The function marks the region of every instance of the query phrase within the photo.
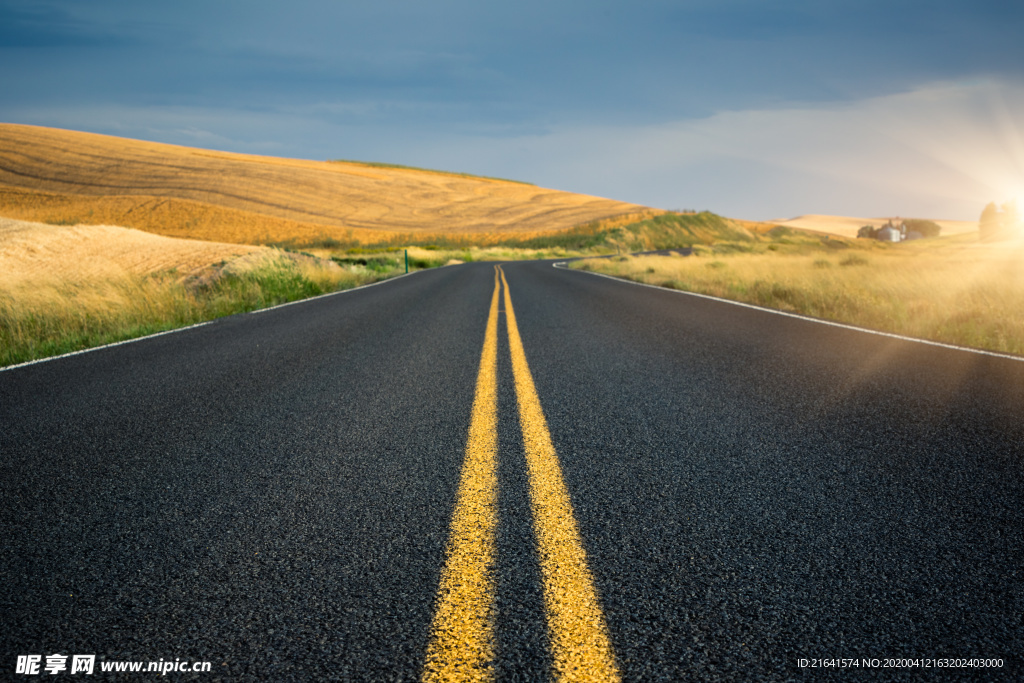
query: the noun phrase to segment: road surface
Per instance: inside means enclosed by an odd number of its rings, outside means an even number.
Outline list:
[[[180,680],[418,680],[467,673],[497,680],[568,680],[582,671],[606,680],[787,680],[927,678],[1013,680],[1024,676],[1024,362],[918,344],[536,264],[488,264],[449,267],[138,342],[0,372],[0,598],[4,675],[35,665],[42,676],[52,655],[87,655],[95,655],[95,677],[105,662],[209,663],[209,671],[173,674]],[[963,660],[1001,660],[1001,668],[946,668]]]

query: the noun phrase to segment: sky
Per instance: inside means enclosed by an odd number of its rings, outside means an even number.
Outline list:
[[[986,202],[1024,198],[1024,4],[1016,0],[629,0],[471,0],[175,0],[0,0],[0,121],[87,131],[213,149],[287,157],[378,161],[502,177],[667,209],[709,210],[738,219],[769,220],[811,213],[976,220]]]

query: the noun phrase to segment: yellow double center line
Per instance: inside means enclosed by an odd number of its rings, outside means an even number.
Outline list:
[[[526,455],[533,520],[540,563],[554,678],[559,681],[619,681],[619,677],[608,631],[591,575],[570,499],[522,345],[507,282],[500,266],[496,266],[494,288],[485,336],[465,456],[423,675],[424,681],[488,681],[494,678],[495,642],[494,603],[497,511],[497,330],[499,294],[503,283],[506,321],[520,421]]]

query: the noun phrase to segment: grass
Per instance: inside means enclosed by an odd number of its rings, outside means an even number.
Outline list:
[[[750,241],[758,238],[739,222],[709,212],[682,213],[647,210],[588,222],[564,230],[510,233],[496,232],[469,234],[396,233],[378,241],[319,240],[305,244],[280,244],[276,246],[356,253],[370,253],[413,247],[428,250],[464,253],[473,249],[489,250],[494,254],[506,254],[509,259],[522,258],[521,254],[549,254],[553,257],[684,247],[704,242]]]
[[[375,281],[404,272],[406,251],[412,270],[476,261],[583,257],[627,251],[689,248],[693,256],[617,256],[577,261],[572,267],[603,272],[644,282],[708,294],[902,334],[1013,353],[1024,353],[1024,267],[1024,248],[978,244],[974,234],[892,245],[735,221],[709,213],[647,212],[588,222],[568,230],[532,235],[495,235],[492,244],[473,244],[470,237],[421,233],[422,243],[395,244],[395,235],[371,245],[340,239],[315,241],[300,252],[232,245],[169,239],[121,228],[74,226],[17,224],[29,232],[8,234],[0,249],[0,364],[5,365],[103,344]]]
[[[379,280],[404,272],[406,251],[410,270],[438,267],[453,263],[563,257],[591,252],[517,246],[471,246],[434,234],[431,242],[401,249],[361,247],[338,248],[346,243],[334,240],[299,252],[171,238],[119,227],[74,225],[75,221],[51,219],[47,224],[0,219],[0,365],[8,365],[148,334]],[[573,237],[605,245],[605,235],[648,213],[589,223],[571,233]]]
[[[1015,354],[1024,354],[1024,244],[979,245],[976,234],[890,245],[860,240],[818,240],[781,231],[760,240],[695,247],[693,256],[632,256],[621,259],[587,259],[570,264],[574,267],[681,290],[692,291],[914,337]]]
[[[625,226],[611,237],[612,242],[630,251],[660,250],[684,247],[715,242],[728,243],[742,243],[754,241],[757,237],[740,223],[707,211],[693,214],[684,214],[671,212],[651,217],[639,222]]]
[[[395,271],[405,265],[397,258],[392,258],[386,255],[365,258],[349,257],[332,257],[332,260],[340,265],[351,269],[361,266],[368,271],[379,273],[385,273]]]
[[[172,270],[142,275],[113,269],[89,272],[84,278],[68,278],[56,273],[47,278],[19,279],[0,278],[0,365],[9,365],[127,339],[364,284],[398,274],[397,261],[372,268],[347,268],[317,259],[278,252],[266,257],[233,259],[185,278]]]

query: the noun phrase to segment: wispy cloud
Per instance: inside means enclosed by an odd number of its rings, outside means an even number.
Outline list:
[[[447,164],[527,177],[543,184],[560,178],[562,188],[595,193],[662,207],[706,207],[739,216],[767,218],[815,212],[917,215],[973,219],[987,201],[1007,199],[1024,188],[1024,146],[1019,122],[1024,121],[1024,88],[1018,84],[983,82],[929,84],[904,93],[835,104],[724,112],[706,118],[646,126],[555,127],[542,134],[505,139],[446,141],[445,151],[435,147],[435,155],[446,159]]]

